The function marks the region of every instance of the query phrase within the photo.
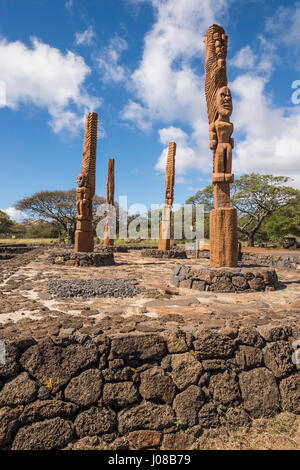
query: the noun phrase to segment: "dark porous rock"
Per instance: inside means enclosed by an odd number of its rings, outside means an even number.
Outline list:
[[[124,367],[124,360],[122,359],[114,359],[116,360],[109,361],[108,367],[112,369],[120,369]]]
[[[130,448],[134,449],[139,450],[150,448],[155,448],[159,446],[161,441],[162,434],[158,431],[146,430],[138,430],[140,431],[136,431],[130,432],[128,437],[130,444]]]
[[[94,406],[89,409],[82,412],[77,416],[74,423],[77,435],[81,437],[97,435],[111,432],[113,431],[116,423],[116,414],[111,408],[107,407],[100,408]]]
[[[132,404],[138,400],[139,396],[138,391],[134,383],[130,382],[120,382],[118,383],[106,383],[103,388],[103,404],[108,405],[120,407],[124,407]]]
[[[64,446],[73,439],[74,431],[72,422],[63,419],[59,417],[47,420],[24,427],[19,430],[13,442],[12,450],[53,450]]]
[[[227,411],[225,418],[225,425],[231,429],[236,430],[242,427],[246,427],[249,426],[251,421],[249,416],[244,409],[240,408],[234,408]]]
[[[44,401],[37,401],[33,403],[26,405],[24,409],[19,418],[19,421],[24,424],[29,424],[36,421],[58,417],[67,418],[71,418],[78,410],[78,406],[72,403],[67,403],[63,401],[59,400],[46,400]]]
[[[23,335],[17,338],[13,341],[13,347],[14,345],[17,349],[19,353],[23,353],[24,351],[35,344],[36,344],[36,341],[31,335],[27,334],[23,334]]]
[[[57,389],[67,383],[79,370],[95,363],[98,358],[98,353],[96,345],[91,341],[87,341],[84,345],[74,344],[64,347],[54,345],[50,338],[46,338],[36,345],[28,349],[20,358],[20,364],[34,377],[39,380],[41,384],[45,384],[45,381],[51,378]]]
[[[195,357],[192,353],[188,352],[181,354],[175,354],[171,356],[171,362],[172,372],[169,373],[173,381],[179,390],[183,390],[189,386],[197,383],[199,379],[202,372],[202,365]]]
[[[123,436],[124,437],[119,437],[112,442],[109,447],[110,450],[115,451],[124,451],[129,449],[129,442],[127,437]]]
[[[93,342],[95,343],[100,354],[108,353],[109,351],[110,345],[110,341],[108,337],[106,335],[102,334],[98,334],[93,338]]]
[[[226,358],[231,356],[234,348],[234,344],[231,338],[208,329],[198,332],[196,339],[193,343],[194,349],[198,352],[201,359],[215,359]]]
[[[172,426],[175,419],[173,409],[168,405],[160,405],[145,401],[140,404],[123,410],[118,413],[118,428],[120,433],[125,434],[129,433],[129,432],[141,429],[152,430],[161,430]]]
[[[192,284],[191,288],[195,290],[201,291],[205,291],[206,289],[206,282],[201,280],[194,279],[193,281],[192,279]],[[181,285],[180,286],[181,288]]]
[[[192,435],[188,434],[184,432],[176,432],[178,433],[174,433],[166,434],[164,435],[161,450],[189,450],[194,443],[196,438]]]
[[[260,366],[262,362],[263,356],[261,349],[250,346],[242,345],[240,345],[236,353],[235,358],[236,362],[238,366],[241,370],[246,370]]]
[[[250,287],[250,289],[252,289],[256,291],[264,290],[264,286],[265,286],[263,278],[257,277],[256,277],[251,280],[248,281],[248,283]]]
[[[69,443],[66,447],[63,448],[63,450],[110,450],[109,445],[109,444],[104,441],[102,437],[96,436],[87,436],[85,437],[77,440],[77,441]]]
[[[105,382],[117,382],[132,381],[130,380],[136,381],[137,374],[135,370],[136,369],[134,369],[130,367],[125,367],[121,369],[115,369],[107,368],[102,370],[102,375]]]
[[[79,405],[84,407],[89,406],[93,404],[100,398],[102,387],[102,379],[101,372],[96,369],[88,369],[80,374],[80,375],[72,379],[71,380],[64,391],[64,395],[67,400],[75,403]]]
[[[278,341],[276,342],[268,343],[263,351],[264,358],[264,362],[267,368],[271,370],[275,376],[275,377],[279,379],[284,377],[290,373],[294,370],[294,366],[291,359],[292,357],[293,351],[289,343],[285,341]]]
[[[236,287],[241,290],[243,290],[247,289],[248,285],[248,283],[246,279],[242,276],[237,275],[232,277],[232,284]]]
[[[237,343],[260,348],[263,346],[264,342],[262,338],[258,332],[255,328],[247,327],[241,327],[239,330],[238,336],[236,340]]]
[[[270,342],[282,340],[286,340],[290,335],[291,337],[292,329],[289,327],[279,327],[272,325],[268,325],[264,326],[258,327],[259,332],[262,337],[268,342]]]
[[[17,374],[19,370],[19,366],[17,361],[18,357],[18,349],[13,345],[9,343],[5,343],[5,364],[0,363],[0,377],[5,378],[13,377]]]
[[[176,393],[176,388],[174,384],[170,378],[165,374],[163,369],[159,367],[154,367],[141,373],[140,377],[141,377],[140,393],[143,398],[147,400],[158,400],[170,404],[173,400]]]
[[[226,293],[235,292],[235,289],[230,279],[227,275],[222,275],[224,276],[217,277],[215,283],[210,286],[210,289],[215,292],[222,292]]]
[[[188,351],[187,337],[186,333],[182,331],[170,332],[166,331],[168,332],[164,332],[164,338],[166,342],[167,348],[169,353],[177,353],[184,352]]]
[[[41,386],[38,391],[38,399],[41,400],[47,400],[50,396],[51,393],[48,387],[44,386]]]
[[[182,425],[190,427],[196,425],[198,422],[198,413],[200,409],[204,404],[204,396],[201,390],[201,388],[195,385],[192,385],[184,391],[178,394],[175,398],[173,403],[173,407],[175,411],[176,415],[176,419],[178,419]]]
[[[160,360],[167,352],[165,342],[161,336],[153,334],[145,334],[143,335],[133,335],[119,336],[112,339],[111,344],[110,360],[117,358],[122,358],[126,359],[131,358],[136,358],[142,360]]]
[[[207,360],[203,360],[201,361],[203,368],[204,371],[213,371],[224,370],[226,369],[226,365],[225,360],[219,359],[209,359]]]
[[[37,384],[29,377],[28,373],[24,372],[15,378],[8,381],[4,386],[0,393],[0,406],[11,405],[17,405],[29,403],[35,400],[37,394],[38,388]]]
[[[211,402],[206,404],[199,410],[198,417],[199,425],[204,428],[210,428],[217,427],[219,423],[218,416],[216,408],[217,408],[215,404]]]
[[[4,407],[0,409],[0,449],[5,446],[9,444],[13,434],[17,426],[18,418],[18,414],[15,410],[8,407]]]
[[[300,414],[300,373],[296,373],[280,381],[280,392],[281,396],[282,408],[284,411],[288,411],[293,413]]]
[[[227,370],[222,373],[218,373],[210,377],[209,386],[209,391],[213,398],[214,402],[226,406],[239,404],[241,400],[236,374],[233,371]]]
[[[250,413],[251,417],[257,418],[270,415],[272,412],[276,412],[280,407],[280,400],[279,393],[275,377],[268,369],[260,367],[262,368],[253,369],[249,371],[241,372],[239,375],[239,383],[242,395],[245,410]]]

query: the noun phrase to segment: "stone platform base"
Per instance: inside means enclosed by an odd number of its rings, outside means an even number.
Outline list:
[[[273,291],[279,288],[277,273],[274,269],[266,268],[223,268],[205,267],[196,270],[182,265],[176,264],[173,276],[171,280],[172,284],[177,287],[188,288],[202,291],[225,292],[223,293],[238,292]]]
[[[115,264],[113,252],[109,252],[101,253],[94,253],[96,252],[88,253],[82,253],[66,252],[52,253],[49,257],[53,264],[63,265],[70,266],[89,267],[93,267],[110,266]]]
[[[183,250],[179,250],[171,249],[166,251],[162,250],[154,249],[150,248],[152,249],[146,249],[140,252],[142,257],[146,257],[170,259],[187,259],[187,255],[185,251]]]

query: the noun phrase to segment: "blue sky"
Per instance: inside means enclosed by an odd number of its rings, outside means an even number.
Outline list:
[[[97,160],[96,193],[104,197],[107,159],[114,157],[116,161],[116,196],[128,195],[128,204],[161,204],[164,197],[164,172],[167,144],[173,139],[177,143],[175,202],[182,203],[199,189],[210,183],[212,160],[208,142],[208,129],[204,91],[204,33],[210,24],[217,23],[224,27],[229,37],[227,67],[234,108],[233,116],[235,145],[233,167],[235,175],[253,171],[291,176],[295,187],[300,187],[300,105],[292,104],[292,83],[300,78],[300,2],[271,0],[0,0],[0,93],[1,175],[0,206],[14,217],[18,216],[13,207],[17,200],[41,190],[72,189],[81,167],[84,113],[98,111],[100,123]],[[6,100],[1,99],[4,83],[6,90]]]

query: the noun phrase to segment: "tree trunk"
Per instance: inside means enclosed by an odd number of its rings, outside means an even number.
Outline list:
[[[247,245],[249,247],[254,247],[254,235],[253,233],[249,235]]]

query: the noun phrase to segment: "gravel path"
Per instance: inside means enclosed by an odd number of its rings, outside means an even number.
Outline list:
[[[133,297],[141,292],[139,288],[122,279],[110,279],[76,280],[54,280],[48,281],[48,292],[63,298],[72,297],[80,297],[84,298],[97,297],[119,297],[117,298]]]

